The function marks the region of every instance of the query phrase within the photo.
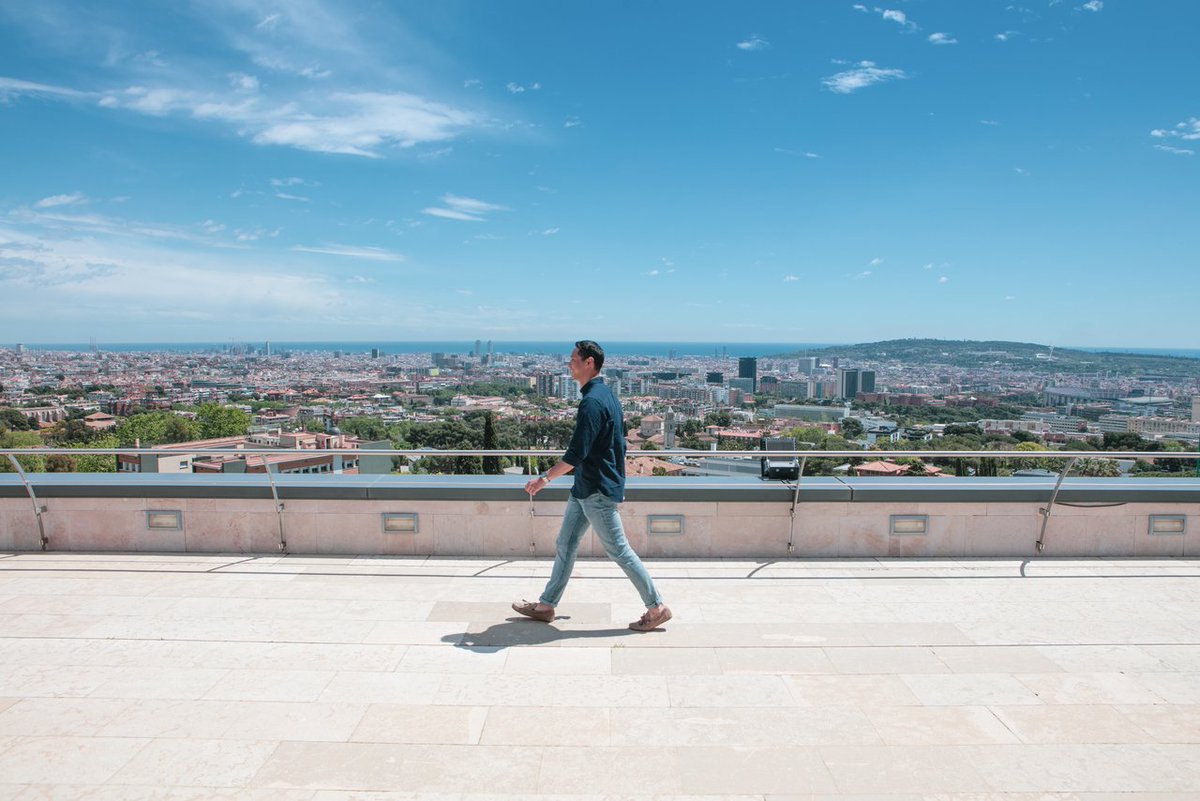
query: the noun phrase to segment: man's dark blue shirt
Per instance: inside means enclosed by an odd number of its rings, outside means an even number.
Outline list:
[[[574,433],[563,460],[574,468],[574,482],[571,492],[574,497],[583,499],[598,491],[619,504],[623,499],[625,476],[625,438],[622,409],[611,390],[600,380],[594,378],[581,388],[582,399],[578,408]]]

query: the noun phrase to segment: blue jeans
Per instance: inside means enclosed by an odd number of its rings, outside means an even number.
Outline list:
[[[556,555],[551,578],[538,601],[555,607],[561,598],[571,574],[582,537],[590,523],[610,559],[616,562],[633,583],[647,608],[659,605],[662,601],[645,567],[626,539],[617,503],[601,493],[597,492],[583,499],[570,496],[556,544]]]

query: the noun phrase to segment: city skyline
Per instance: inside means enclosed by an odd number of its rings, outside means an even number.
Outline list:
[[[599,341],[860,342],[911,337],[1038,342],[1071,346],[1197,349],[1200,338],[1171,301],[1200,292],[1194,229],[1200,116],[1193,87],[1200,57],[1191,40],[1200,7],[1184,2],[927,2],[722,5],[665,3],[609,8],[557,4],[259,2],[90,4],[50,0],[33,5],[0,1],[0,307],[0,342],[348,341],[452,339]]]

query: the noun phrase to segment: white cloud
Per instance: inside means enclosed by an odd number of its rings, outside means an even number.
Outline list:
[[[1151,137],[1166,139],[1179,139],[1187,141],[1195,141],[1200,140],[1200,117],[1192,117],[1168,129],[1155,129],[1151,131]]]
[[[885,19],[894,21],[903,26],[909,24],[906,15],[903,11],[895,10],[883,10],[880,15]]]
[[[1081,6],[1080,5],[1080,10],[1085,10],[1093,12],[1099,12],[1104,6],[1103,0],[1090,0]]]
[[[266,16],[256,26],[257,29],[267,29],[274,28],[281,19],[282,15],[277,13]]]
[[[980,124],[988,126],[998,126],[999,122],[994,120],[988,119],[978,120]]]
[[[201,224],[201,228],[206,232],[212,234],[218,233],[225,229],[226,225],[210,219],[205,221]]]
[[[42,95],[59,96],[67,98],[87,98],[87,93],[67,88],[30,82],[11,78],[0,77],[0,102],[7,102],[10,98],[25,95]]]
[[[853,5],[853,9],[864,13],[869,13],[869,9],[865,6],[860,4]]]
[[[652,276],[658,276],[661,272],[657,269],[651,269],[647,274],[647,275]]]
[[[1195,155],[1195,151],[1185,148],[1181,148],[1165,145],[1160,145],[1156,144],[1153,147],[1162,151],[1175,154],[1192,156]]]
[[[946,276],[940,276],[938,279],[938,283],[942,284],[946,283],[950,281],[950,278]]]
[[[812,159],[818,159],[822,158],[820,155],[814,152],[806,151],[798,151],[786,148],[776,147],[773,151],[781,153]]]
[[[856,279],[864,279],[872,275],[872,271],[868,270],[860,273],[855,276]]]
[[[253,76],[235,72],[228,75],[230,84],[236,91],[249,93],[256,92],[259,88],[259,82],[257,78]]]
[[[529,87],[513,82],[506,83],[506,89],[513,94],[519,94],[528,91],[536,91],[541,89],[541,84],[538,82],[532,83]]]
[[[783,282],[796,282],[800,280],[798,276],[794,275],[788,275],[783,278]]]
[[[274,197],[288,201],[305,202],[305,203],[312,202],[310,198],[282,192],[276,192]]]
[[[880,257],[876,257],[871,259],[869,263],[872,266],[876,266],[881,265],[884,261],[884,259]]]
[[[930,270],[934,267],[934,263],[928,263],[923,266],[922,270]]]
[[[1006,31],[999,33],[995,34],[994,37],[997,41],[1005,42],[1014,36],[1019,35],[1019,31]]]
[[[483,82],[478,79],[468,79],[464,81],[463,86],[465,88],[479,88],[483,86]]]
[[[582,124],[579,118],[573,116],[567,118],[564,122],[564,128],[571,128],[579,126]]]
[[[367,246],[355,246],[332,243],[327,245],[315,246],[294,245],[289,249],[293,251],[327,255],[341,256],[376,261],[398,262],[405,260],[402,255],[382,248]]]
[[[1030,175],[1030,171],[1028,169],[1020,167],[1015,167],[1014,169],[1019,175],[1026,176]]]
[[[79,205],[87,202],[85,196],[80,192],[73,192],[75,193],[51,196],[41,199],[34,203],[34,208],[41,209],[75,205]]]
[[[285,187],[303,185],[308,185],[304,179],[292,176],[294,177],[280,178],[272,178],[270,181],[271,185],[275,187]]]
[[[1005,301],[1012,301],[1016,299],[1016,296],[1010,295],[1006,295],[1004,298]]]
[[[959,41],[950,34],[939,32],[935,32],[928,37],[929,42],[936,45],[946,45],[957,44]]]
[[[861,61],[855,69],[842,72],[822,79],[822,83],[834,93],[847,94],[869,86],[894,80],[901,80],[909,77],[903,70],[897,69],[880,68],[870,61]]]
[[[736,47],[745,51],[757,51],[769,48],[770,43],[756,35],[751,35],[751,37],[736,44]]]
[[[422,213],[447,219],[467,221],[485,221],[485,215],[491,212],[509,210],[507,207],[471,198],[463,197],[447,193],[441,199],[444,207],[432,207],[423,209]]]
[[[542,234],[547,236],[556,234],[560,231],[560,227],[551,227],[553,228],[548,228],[542,231]]]

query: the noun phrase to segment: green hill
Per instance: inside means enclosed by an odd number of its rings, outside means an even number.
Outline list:
[[[898,339],[877,342],[825,347],[784,354],[783,358],[814,356],[825,358],[836,356],[848,360],[874,362],[897,362],[912,365],[968,367],[997,367],[1048,374],[1061,373],[1086,374],[1113,373],[1129,377],[1149,377],[1182,378],[1200,376],[1200,359],[1172,356],[1080,351],[1042,344],[1001,341],[946,340],[930,339]]]

